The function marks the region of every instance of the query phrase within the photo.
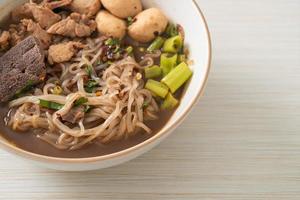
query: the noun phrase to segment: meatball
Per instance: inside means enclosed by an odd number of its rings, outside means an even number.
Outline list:
[[[149,42],[154,39],[157,35],[161,34],[166,28],[168,23],[168,19],[167,18],[159,9],[155,8],[151,8],[146,10],[145,10],[136,16],[134,20],[134,23],[128,27],[128,32],[129,36],[133,38],[135,40],[141,42]]]
[[[121,0],[102,0],[102,3],[104,7],[114,15],[120,18],[134,17],[135,16],[142,11],[142,5],[140,0],[125,0],[127,1]]]
[[[97,14],[96,18],[97,28],[100,33],[108,36],[112,36],[112,37],[121,39],[125,36],[126,32],[126,27],[127,29],[126,22],[123,20],[118,18],[106,11],[101,11]]]
[[[81,14],[84,14],[88,16],[93,16],[99,11],[101,7],[101,3],[100,0],[73,0],[71,4],[69,6],[70,8],[73,12],[77,12]]]

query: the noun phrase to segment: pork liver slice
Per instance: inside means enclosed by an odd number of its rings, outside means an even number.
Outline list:
[[[32,36],[29,36],[17,45],[4,54],[0,59],[0,101],[3,102],[7,101],[13,97],[16,93],[21,90],[29,84],[36,84],[40,82],[46,74],[45,57],[44,52],[38,39]]]

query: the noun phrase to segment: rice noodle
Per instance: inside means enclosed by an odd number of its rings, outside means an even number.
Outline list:
[[[42,89],[43,93],[37,92],[40,95],[27,96],[14,100],[9,103],[9,107],[16,111],[12,113],[8,124],[13,130],[26,131],[33,128],[44,130],[37,136],[42,140],[61,150],[72,150],[79,149],[92,142],[100,141],[102,143],[107,143],[116,140],[120,140],[136,134],[139,130],[143,130],[147,133],[151,133],[151,129],[146,126],[144,122],[145,119],[157,119],[157,115],[158,107],[150,92],[144,89],[144,81],[136,78],[142,68],[153,64],[153,60],[159,53],[147,56],[139,64],[131,57],[127,57],[122,60],[113,63],[109,66],[106,64],[99,64],[96,62],[101,54],[101,46],[104,39],[94,39],[86,39],[86,48],[82,50],[69,62],[59,64],[56,69],[50,69],[50,76]],[[85,114],[85,117],[76,124],[71,126],[63,121],[61,117],[71,111],[74,106],[74,102],[81,97],[87,98],[88,102],[85,104],[93,107],[91,111]],[[88,65],[93,66],[92,77],[100,83],[96,90],[101,94],[100,96],[95,93],[87,93],[84,87],[84,83],[87,73],[84,67]],[[65,105],[61,109],[54,112],[50,112],[46,109],[41,109],[39,105],[40,99],[54,102]],[[60,82],[63,90],[63,95],[58,95],[51,94],[51,90],[55,85],[56,80]],[[148,107],[144,108],[145,103]]]

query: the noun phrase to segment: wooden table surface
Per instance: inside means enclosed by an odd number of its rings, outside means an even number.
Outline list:
[[[300,7],[300,0],[198,0],[208,20],[212,36],[214,49],[212,69],[205,95],[188,118],[172,136],[152,151],[135,160],[117,167],[99,171],[75,173],[58,172],[37,167],[18,159],[0,149],[0,199],[50,199],[73,199],[152,200],[223,199],[227,200],[266,199],[276,199],[281,200],[300,199]]]

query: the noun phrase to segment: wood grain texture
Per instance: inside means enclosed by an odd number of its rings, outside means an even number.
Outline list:
[[[242,200],[253,199],[276,199],[285,200],[300,199],[300,33],[300,0],[198,0],[207,18],[212,34],[214,50],[212,70],[205,95],[184,124],[177,129],[174,134],[157,148],[135,160],[120,166],[104,170],[84,173],[67,173],[48,170],[36,167],[26,162],[17,159],[6,152],[0,151],[0,199],[61,199],[65,200],[76,199],[151,200],[156,199],[168,200],[207,199]]]

